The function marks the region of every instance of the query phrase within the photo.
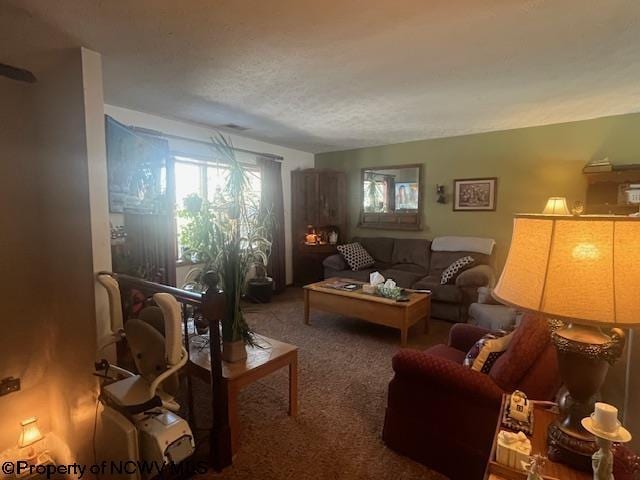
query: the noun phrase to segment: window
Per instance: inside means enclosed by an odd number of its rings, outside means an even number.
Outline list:
[[[384,212],[388,211],[388,180],[384,179],[374,179],[364,180],[364,208],[366,212]]]
[[[178,211],[184,207],[184,199],[191,194],[197,194],[202,198],[213,202],[216,194],[222,191],[226,183],[229,170],[226,165],[202,161],[186,157],[175,156],[175,187],[176,203]],[[250,188],[249,196],[251,204],[258,206],[260,202],[261,192],[261,180],[259,167],[247,166]],[[183,252],[179,241],[181,231],[187,220],[177,217],[178,252]]]

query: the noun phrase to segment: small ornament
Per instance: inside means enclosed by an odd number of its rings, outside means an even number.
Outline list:
[[[308,245],[316,245],[318,242],[318,236],[315,229],[312,225],[308,225],[307,228],[307,233],[305,236],[305,243]]]
[[[578,200],[574,202],[573,207],[570,212],[575,216],[579,216],[583,214],[585,209],[584,204],[582,201]]]
[[[547,460],[547,458],[539,454],[531,456],[531,461],[529,465],[524,469],[527,473],[527,480],[543,480],[543,470]]]
[[[592,455],[592,466],[594,474],[594,480],[613,480],[613,455],[611,449],[612,442],[625,443],[631,441],[631,435],[621,424],[618,419],[618,409],[611,405],[596,401],[594,413],[589,417],[582,419],[582,425],[587,431],[595,436],[599,450]]]
[[[338,239],[338,235],[337,232],[333,231],[331,231],[329,235],[329,243],[333,245],[337,244]]]

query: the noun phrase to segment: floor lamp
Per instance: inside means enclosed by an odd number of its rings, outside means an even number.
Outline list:
[[[586,470],[591,469],[591,456],[596,450],[593,436],[582,427],[580,420],[593,412],[594,405],[609,368],[623,353],[626,335],[622,329],[640,325],[640,218],[619,216],[517,215],[514,221],[513,237],[505,267],[493,294],[499,301],[527,311],[538,312],[551,320],[552,338],[557,350],[560,373],[566,389],[559,399],[560,416],[548,429],[549,458]],[[606,334],[602,327],[611,328]]]

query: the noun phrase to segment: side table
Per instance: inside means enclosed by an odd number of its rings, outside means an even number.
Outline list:
[[[547,457],[547,431],[549,426],[558,415],[557,408],[534,403],[534,413],[533,434],[530,438],[532,445],[532,454],[540,454]],[[503,397],[501,409],[489,459],[485,473],[485,480],[526,480],[526,472],[518,471],[504,465],[499,464],[495,461],[498,433],[502,430],[510,430],[501,425],[501,420],[510,396],[505,394]],[[592,473],[575,470],[563,464],[547,461],[544,471],[544,479],[573,480],[592,480]]]
[[[297,346],[259,335],[255,335],[261,346],[247,347],[247,358],[243,361],[233,363],[223,362],[223,377],[227,385],[227,389],[229,416],[229,424],[231,432],[231,449],[233,454],[237,453],[239,447],[240,429],[238,414],[238,394],[241,389],[254,382],[284,367],[288,367],[289,379],[289,415],[293,417],[297,416],[298,409]],[[208,382],[210,373],[210,358],[208,348],[203,349],[191,341],[190,346],[190,360],[196,374],[200,373],[203,380]]]

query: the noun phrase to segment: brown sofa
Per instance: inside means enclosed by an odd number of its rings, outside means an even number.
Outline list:
[[[479,287],[492,287],[495,282],[494,266],[495,262],[495,252],[488,254],[466,251],[432,251],[432,241],[424,239],[406,239],[355,237],[352,242],[359,242],[376,261],[373,267],[358,271],[351,271],[341,254],[332,255],[323,261],[325,278],[339,277],[368,282],[370,273],[378,271],[386,278],[391,278],[402,288],[427,289],[432,291],[432,305],[431,316],[455,322],[466,322],[470,304],[477,301]],[[441,273],[454,261],[466,255],[472,256],[475,260],[474,266],[460,273],[453,284],[440,285]]]

